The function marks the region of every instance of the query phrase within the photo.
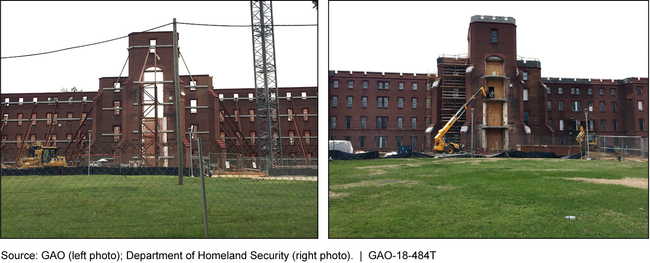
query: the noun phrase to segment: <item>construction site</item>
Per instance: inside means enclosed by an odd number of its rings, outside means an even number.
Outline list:
[[[648,77],[633,77],[622,79],[593,79],[542,77],[540,60],[517,55],[516,20],[512,17],[475,15],[471,17],[467,33],[468,52],[454,55],[444,54],[437,57],[435,68],[427,73],[408,73],[331,70],[329,74],[330,108],[329,141],[349,141],[356,153],[377,151],[380,155],[405,152],[403,147],[430,155],[443,154],[494,155],[505,151],[548,152],[561,156],[580,154],[586,158],[614,159],[619,155],[647,161],[648,153],[648,95]],[[587,157],[589,143],[593,155]],[[338,103],[345,99],[346,105]]]

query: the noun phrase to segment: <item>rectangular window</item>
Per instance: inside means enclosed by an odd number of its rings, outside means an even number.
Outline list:
[[[332,129],[336,129],[336,116],[331,116],[331,124],[330,128]]]
[[[113,108],[117,109],[115,111],[114,109],[113,115],[115,116],[119,116],[120,114],[120,110],[119,110],[121,107],[121,101],[114,101],[113,104]]]
[[[552,110],[552,103],[549,99],[549,101],[547,101],[547,110],[550,111]]]
[[[526,80],[524,81],[528,80],[528,72],[524,71],[523,72],[523,80]]]
[[[20,147],[22,140],[22,135],[18,134],[17,136],[16,134],[17,147]]]
[[[637,92],[638,95],[642,95],[642,87],[641,86],[637,86],[636,88]]]
[[[155,39],[151,39],[149,40],[150,42],[150,53],[155,53],[156,51],[156,47],[155,49],[156,44],[156,40]]]
[[[428,98],[426,100],[426,109],[430,109],[431,107],[431,100],[432,99]]]
[[[359,139],[359,146],[360,148],[364,148],[365,146],[365,136],[360,136]]]
[[[250,139],[250,143],[251,145],[255,145],[256,141],[256,132],[254,131],[250,131],[249,134]]]
[[[605,131],[606,129],[606,121],[605,119],[601,119],[601,131]]]
[[[350,80],[348,82],[348,89],[352,89],[353,87],[353,82],[354,81]]]
[[[377,97],[378,106],[376,107],[381,108],[388,108],[388,97]]]
[[[18,126],[22,126],[23,113],[22,115],[22,113],[18,113],[17,117],[18,121]]]
[[[605,103],[606,102],[602,101],[600,103],[600,111],[603,112],[605,111]]]
[[[37,113],[33,113],[31,116],[32,122],[32,126],[35,126],[36,124],[36,120],[35,120],[37,117]]]
[[[593,112],[593,101],[589,101],[588,104],[588,108],[590,112]]]
[[[403,90],[404,88],[404,83],[402,82],[397,83],[399,84],[398,90]]]
[[[378,89],[381,90],[388,90],[389,82],[385,82],[379,81],[378,84]]]
[[[571,94],[574,95],[575,93],[575,88],[572,87],[571,90]]]
[[[219,120],[222,124],[224,122],[224,118],[225,114],[224,110],[220,110]]]
[[[592,88],[588,88],[588,95],[593,95],[593,89]]]
[[[616,102],[611,102],[612,108],[612,112],[616,112],[616,108],[617,104]]]
[[[367,108],[367,98],[368,97],[364,96],[362,98],[362,108]]]
[[[113,126],[113,134],[114,142],[118,142],[120,139],[121,130],[120,126]]]
[[[30,136],[30,140],[31,142],[35,142],[36,140],[36,135],[35,134],[31,134]]]
[[[551,127],[552,127],[553,124],[551,123],[553,123],[552,118],[549,118],[548,121],[548,126]]]
[[[411,141],[411,145],[412,149],[415,149],[416,147],[416,140],[417,136],[412,136],[410,137]]]
[[[378,148],[386,148],[387,141],[387,137],[385,136],[376,136],[375,139],[375,147]]]
[[[562,119],[559,120],[559,125],[560,131],[564,131],[564,120]]]
[[[639,119],[639,129],[640,131],[644,131],[644,119]]]
[[[308,116],[309,113],[308,108],[303,108],[302,113],[303,111],[303,121],[307,122],[309,117]]]
[[[8,102],[9,103],[10,102],[10,98],[5,98],[6,107],[7,106],[9,106]]]
[[[551,88],[546,88],[547,94],[549,94],[550,96],[551,92]]]
[[[234,110],[233,112],[235,116],[234,115],[235,119],[234,117],[234,122],[239,122],[239,117],[240,113],[239,115],[239,110]]]
[[[366,129],[366,125],[367,117],[365,116],[361,116],[360,119],[361,125],[361,129]]]
[[[352,102],[353,98],[352,96],[348,96],[346,97],[347,103],[347,107],[350,108],[352,107]]]
[[[498,39],[498,31],[496,30],[491,30],[491,42],[493,43],[497,43]]]
[[[48,126],[52,124],[52,113],[47,113],[46,116],[47,120],[46,122]]]
[[[529,111],[524,111],[524,123],[527,125],[529,125],[529,115],[530,115]]]
[[[289,122],[293,121],[293,110],[292,108],[288,108],[287,111],[287,117]]]
[[[22,106],[24,101],[23,102],[23,98],[19,98],[19,104],[17,105]]]
[[[346,129],[351,129],[351,127],[352,117],[350,116],[346,116],[345,119],[346,125]]]
[[[367,89],[368,87],[368,81],[363,81],[362,84],[362,89]]]
[[[611,94],[611,96],[616,96],[616,89],[615,88],[611,88],[610,90]]]
[[[558,94],[561,95],[563,94],[563,88],[562,87],[558,87]]]
[[[413,109],[417,109],[417,98],[412,98],[412,107]]]
[[[396,136],[396,140],[397,146],[398,148],[402,146],[402,136]]]
[[[192,81],[191,79],[190,84],[190,89],[191,91],[195,91],[196,89],[196,81]]]
[[[398,97],[398,108],[403,108],[403,99],[402,97]]]
[[[333,96],[332,99],[332,107],[337,107],[338,101],[338,96]]]
[[[197,113],[197,109],[196,108],[197,104],[197,100],[196,99],[192,99],[191,101],[190,99],[190,108],[191,106],[190,112],[193,113]]]
[[[559,111],[563,111],[563,101],[558,101],[558,109]]]
[[[72,133],[67,133],[66,136],[66,140],[71,141],[72,139]]]
[[[523,89],[523,101],[528,101],[529,99],[529,89]]]
[[[388,117],[384,116],[379,116],[377,117],[376,118],[376,129],[387,129],[387,123]]]
[[[295,135],[293,130],[289,130],[288,133],[289,141],[290,145],[294,145],[294,137]]]
[[[572,101],[571,103],[572,111],[576,111],[577,112],[581,111],[581,105],[580,101]]]
[[[333,83],[333,88],[338,88],[339,84],[338,80],[334,80]]]
[[[249,122],[254,122],[255,120],[255,110],[253,109],[249,109]]]
[[[303,101],[306,100],[307,100],[307,92],[303,91],[302,93],[301,91],[301,96]]]
[[[415,91],[417,90],[417,85],[418,87],[417,82],[413,82],[412,85],[412,90]]]
[[[416,130],[417,124],[417,119],[416,117],[412,117],[411,120],[411,128],[412,130]]]
[[[238,93],[234,93],[233,96],[234,101],[238,101],[239,97]]]
[[[612,120],[613,127],[613,131],[618,131],[618,124],[617,120]]]
[[[604,88],[600,88],[599,91],[599,95],[604,96]]]
[[[574,88],[576,89],[575,93],[577,94],[575,95],[580,95],[580,88],[578,87]]]
[[[286,97],[287,101],[291,101],[292,96],[291,92],[286,92]]]
[[[560,145],[565,145],[565,138],[564,137],[560,137]]]
[[[309,130],[305,130],[304,133],[305,144],[308,145],[310,145],[311,140],[310,136],[310,132]]]
[[[639,100],[638,102],[637,100],[638,109],[639,111],[643,111],[643,101]]]
[[[397,117],[397,128],[398,130],[402,130],[403,121],[403,117]]]
[[[58,124],[58,113],[54,113],[53,120],[53,124],[56,125]]]

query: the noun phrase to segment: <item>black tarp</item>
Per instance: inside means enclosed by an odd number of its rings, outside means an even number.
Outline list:
[[[329,153],[329,158],[333,160],[350,160],[371,159],[378,159],[379,157],[379,152],[377,151],[368,152],[364,153],[352,154],[336,150],[330,150]]]
[[[527,152],[517,151],[505,151],[503,152],[498,154],[486,156],[485,157],[509,158],[560,158],[553,152],[540,152],[536,151],[525,153]]]
[[[427,155],[421,152],[415,152],[414,150],[414,152],[399,154],[391,155],[383,157],[384,158],[436,158],[433,156]]]

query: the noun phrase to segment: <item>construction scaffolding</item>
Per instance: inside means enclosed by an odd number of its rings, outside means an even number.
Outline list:
[[[456,56],[450,57],[444,55],[438,58],[439,69],[439,77],[441,77],[439,87],[442,93],[441,100],[441,109],[440,114],[442,119],[442,123],[446,123],[452,118],[459,108],[463,106],[467,99],[466,96],[466,73],[468,66],[468,58]],[[446,135],[446,136],[451,142],[460,143],[461,139],[461,126],[466,120],[466,116],[463,114],[449,130]]]

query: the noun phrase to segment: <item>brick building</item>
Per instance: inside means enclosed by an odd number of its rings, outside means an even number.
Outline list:
[[[470,108],[445,135],[454,142],[463,143],[470,149],[473,135],[474,148],[485,152],[506,149],[515,149],[521,145],[576,145],[577,127],[585,123],[584,108],[589,108],[589,129],[599,135],[640,136],[647,138],[648,78],[629,78],[618,80],[610,80],[542,77],[540,60],[517,57],[515,18],[509,17],[477,16],[471,16],[468,32],[468,53],[454,56],[442,55],[437,60],[437,74],[388,73],[340,71],[329,71],[329,92],[330,118],[329,139],[350,140],[355,150],[395,151],[399,145],[409,145],[405,141],[406,136],[413,136],[417,142],[413,144],[415,150],[432,150],[432,138],[480,87],[485,87],[489,97],[476,99],[469,107],[475,110],[472,125]],[[397,100],[424,102],[424,107],[414,109],[401,105]],[[412,117],[419,121],[415,129],[399,129],[400,117],[402,125],[407,124]],[[417,83],[418,91],[409,89],[413,83]],[[423,132],[428,127],[432,128],[432,134]],[[379,102],[388,97],[388,104]],[[369,103],[362,108],[362,99]],[[352,107],[347,106],[351,99]]]
[[[36,141],[57,145],[69,161],[83,154],[80,150],[89,130],[92,130],[92,153],[111,159],[116,163],[172,167],[176,166],[176,121],[182,122],[185,152],[189,153],[189,128],[194,126],[195,136],[201,137],[205,150],[226,153],[240,153],[246,157],[257,156],[255,110],[254,89],[212,89],[213,78],[208,75],[191,75],[180,76],[181,102],[184,106],[180,116],[176,116],[174,101],[174,90],[173,35],[171,31],[159,32],[135,33],[129,34],[129,68],[127,76],[99,78],[99,91],[92,92],[2,94],[2,137],[3,163],[11,165],[15,160],[19,145]],[[280,110],[279,116],[282,130],[281,145],[287,145],[287,151],[282,153],[284,158],[317,158],[317,87],[304,87],[300,88],[279,88]],[[281,94],[293,94],[294,99],[288,99]],[[241,99],[234,99],[235,94],[242,94]],[[286,120],[291,115],[292,121]],[[245,123],[239,118],[246,118]],[[227,113],[225,117],[220,112]]]

